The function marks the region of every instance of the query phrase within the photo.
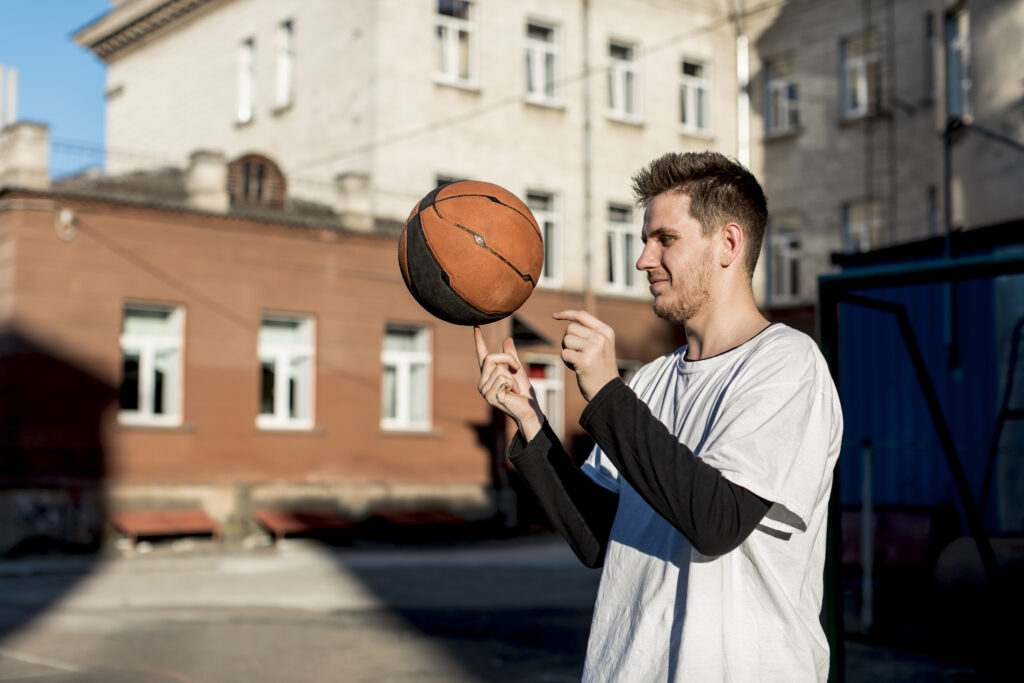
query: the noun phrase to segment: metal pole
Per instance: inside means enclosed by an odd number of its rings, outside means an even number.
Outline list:
[[[860,550],[862,570],[861,621],[864,632],[869,631],[873,624],[874,587],[873,582],[874,536],[873,473],[872,461],[873,449],[871,439],[865,439],[862,450],[861,531],[861,546]]]

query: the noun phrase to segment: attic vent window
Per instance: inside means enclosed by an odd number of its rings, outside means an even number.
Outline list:
[[[285,184],[283,175],[275,164],[267,158],[259,155],[246,155],[231,163],[229,169],[228,188],[232,205],[264,206],[274,208],[282,208],[285,200]]]

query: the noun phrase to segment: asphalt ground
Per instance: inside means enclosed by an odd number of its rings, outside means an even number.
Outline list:
[[[556,682],[579,681],[598,572],[582,567],[559,539],[547,535],[498,541],[424,546],[368,545],[335,549],[310,540],[289,540],[281,547],[224,550],[198,544],[169,544],[144,554],[115,553],[98,557],[38,557],[0,562],[0,680],[64,683],[252,682],[291,681]],[[850,683],[1023,680],[1014,669],[994,672],[982,662],[852,637],[845,641],[844,680]]]

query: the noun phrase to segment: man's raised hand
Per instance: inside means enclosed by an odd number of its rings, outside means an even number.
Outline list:
[[[481,372],[478,389],[487,402],[507,414],[515,420],[524,438],[529,441],[540,431],[544,418],[541,412],[526,371],[519,360],[512,339],[508,338],[504,341],[502,353],[489,353],[481,329],[474,325],[474,336],[478,360]]]
[[[576,373],[578,386],[585,399],[589,401],[610,381],[619,376],[615,352],[615,337],[613,329],[588,312],[580,310],[565,310],[553,314],[554,319],[570,321],[562,338],[562,351],[561,356],[565,364]]]

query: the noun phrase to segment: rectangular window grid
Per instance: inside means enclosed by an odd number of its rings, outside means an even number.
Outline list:
[[[611,42],[609,46],[608,89],[608,97],[609,117],[631,121],[640,119],[639,85],[640,75],[636,48],[630,44]]]
[[[525,58],[526,80],[526,99],[533,103],[550,105],[559,103],[560,99],[559,77],[560,61],[560,48],[557,40],[558,36],[555,27],[528,21],[526,29],[526,47]]]
[[[311,429],[313,425],[315,351],[314,346],[313,321],[311,317],[280,314],[264,314],[261,321],[258,352],[260,363],[260,408],[257,424],[262,428],[301,429]]]
[[[544,263],[539,284],[549,286],[557,286],[561,284],[560,254],[561,249],[559,223],[557,215],[556,196],[550,193],[535,191],[526,191],[526,202],[537,222],[542,234],[544,253]]]
[[[766,133],[771,136],[795,131],[799,125],[799,110],[798,89],[794,79],[794,59],[790,56],[767,61],[764,68],[766,82],[765,99],[765,113]]]
[[[680,120],[683,131],[690,134],[701,135],[708,135],[710,128],[710,99],[709,92],[710,84],[705,63],[697,61],[684,59],[681,63],[680,78]]]
[[[436,47],[435,72],[438,81],[455,85],[471,85],[475,80],[475,49],[474,4],[467,0],[438,0],[435,21],[435,43]]]
[[[388,325],[385,331],[381,358],[383,370],[382,383],[382,408],[381,427],[391,430],[426,430],[430,428],[431,405],[430,401],[431,363],[430,341],[428,329],[420,326]]]
[[[842,113],[845,118],[855,118],[874,114],[878,109],[880,93],[880,60],[875,33],[870,30],[862,34],[843,40],[841,45],[842,61],[841,81],[842,85]]]
[[[276,41],[276,71],[275,94],[275,108],[282,109],[292,105],[294,93],[294,68],[295,62],[294,23],[289,20],[280,23],[277,30]]]
[[[846,203],[842,208],[842,214],[844,245],[847,252],[865,252],[881,246],[881,231],[882,227],[881,204],[876,200],[863,200]]]
[[[627,205],[609,204],[608,209],[608,226],[606,234],[606,254],[607,258],[606,287],[609,292],[633,293],[641,291],[641,279],[635,265],[640,253],[639,238],[633,223],[633,208]]]
[[[181,424],[182,398],[182,352],[183,314],[179,307],[131,303],[124,306],[120,339],[122,358],[122,376],[119,394],[120,400],[119,421],[126,424],[172,426]]]
[[[256,43],[254,38],[247,38],[240,44],[238,52],[238,96],[236,117],[239,123],[247,123],[253,120],[255,110],[257,86],[257,78]]]

